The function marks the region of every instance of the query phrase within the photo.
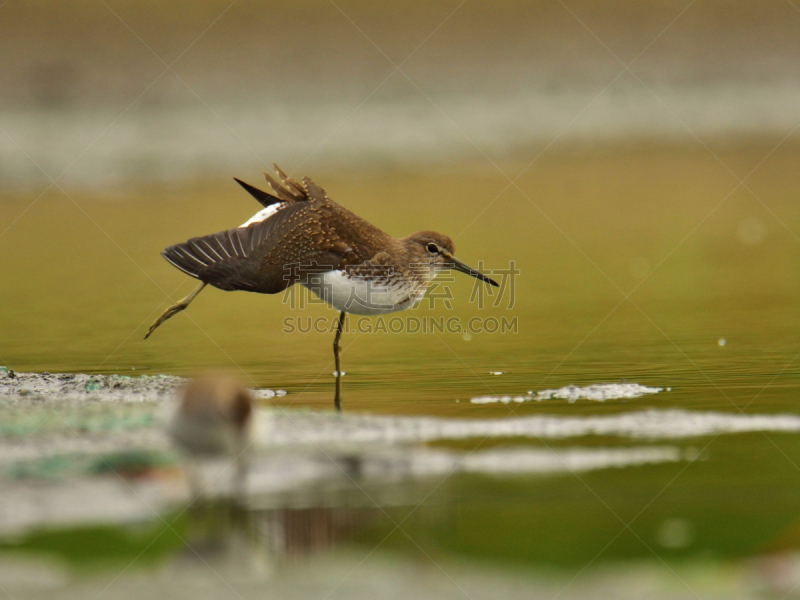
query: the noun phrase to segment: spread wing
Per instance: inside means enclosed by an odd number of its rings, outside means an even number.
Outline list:
[[[283,186],[265,174],[276,195],[272,196],[245,184],[247,190],[270,210],[264,209],[243,226],[195,238],[169,247],[161,253],[172,265],[188,275],[225,291],[242,290],[271,294],[280,292],[309,274],[339,269],[354,259],[353,250],[336,235],[335,207],[322,189],[306,178],[302,185],[292,180],[275,166]],[[262,213],[263,219],[257,220]]]

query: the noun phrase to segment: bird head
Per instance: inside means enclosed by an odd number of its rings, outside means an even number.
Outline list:
[[[412,234],[404,240],[409,253],[409,257],[413,268],[428,268],[431,280],[440,271],[451,269],[467,274],[496,287],[499,285],[487,276],[472,268],[455,258],[454,253],[454,242],[447,236],[438,232],[428,231],[421,231]]]

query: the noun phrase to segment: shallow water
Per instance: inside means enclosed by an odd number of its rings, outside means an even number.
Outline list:
[[[436,417],[448,433],[408,438],[408,456],[448,457],[429,478],[404,471],[392,484],[350,480],[331,488],[320,479],[302,494],[273,495],[266,505],[246,514],[258,546],[281,564],[289,556],[309,556],[310,572],[347,574],[366,555],[366,573],[379,578],[385,553],[432,569],[431,581],[458,589],[435,565],[472,562],[482,569],[515,568],[553,572],[556,583],[528,582],[533,589],[553,584],[553,595],[576,575],[579,588],[601,569],[613,584],[640,585],[613,570],[622,562],[664,576],[666,588],[686,582],[693,588],[755,590],[777,585],[778,575],[754,565],[777,556],[784,576],[800,581],[791,558],[799,546],[800,441],[795,428],[798,392],[800,225],[796,168],[800,147],[789,140],[748,178],[746,190],[707,150],[691,145],[567,149],[544,156],[518,179],[523,194],[490,168],[440,167],[434,172],[310,173],[334,198],[397,236],[428,227],[451,234],[463,262],[490,269],[518,268],[512,308],[509,289],[498,307],[470,302],[474,281],[458,274],[448,283],[453,299],[398,316],[425,319],[516,319],[517,333],[379,332],[350,331],[343,338],[345,426],[362,414]],[[168,244],[242,222],[258,207],[234,185],[216,182],[192,187],[133,188],[109,197],[77,191],[5,195],[0,202],[0,278],[7,283],[0,288],[0,362],[18,371],[186,375],[207,367],[230,367],[252,386],[287,391],[287,395],[261,398],[264,407],[331,410],[333,388],[331,333],[284,333],[310,316],[326,331],[337,315],[317,304],[294,308],[282,298],[209,290],[144,342],[146,328],[164,307],[194,287],[157,255]],[[478,462],[490,452],[586,451],[595,458],[643,447],[678,459],[569,473],[503,472],[490,461],[484,472],[450,472],[447,460],[472,453]],[[162,528],[157,517],[138,515],[138,529],[83,529],[78,547],[46,532],[5,544],[26,556],[55,553],[78,565],[93,563],[107,535],[125,538],[111,574],[130,562]],[[629,382],[665,391],[629,398],[473,403],[476,396],[522,397],[567,386]],[[776,142],[713,146],[722,161],[742,178],[776,146]],[[182,541],[170,532],[152,559],[162,565],[181,555]],[[57,467],[21,472],[28,486],[53,473],[55,489],[68,489]],[[353,557],[327,570],[312,565],[346,547]],[[742,413],[780,427],[736,428]],[[518,417],[542,426],[523,436],[511,426]],[[553,422],[574,428],[567,438],[544,435]],[[139,414],[126,422],[136,431],[154,426]],[[462,422],[474,422],[476,436],[455,435]],[[472,585],[468,573],[448,567],[457,583]],[[511,161],[501,166],[514,177],[527,163]],[[381,428],[374,441],[383,448],[390,436]],[[20,433],[7,430],[5,443],[13,447]],[[705,568],[706,580],[692,572],[692,564]],[[6,489],[23,489],[6,479]]]
[[[455,317],[462,328],[474,317],[480,325],[504,318],[517,324],[517,333],[389,333],[362,331],[377,321],[352,317],[343,340],[346,406],[360,411],[506,415],[507,407],[463,405],[476,395],[518,395],[549,388],[628,380],[655,387],[671,387],[670,405],[709,408],[743,406],[761,392],[753,408],[785,408],[782,389],[796,381],[797,313],[798,220],[797,185],[791,173],[800,148],[786,142],[747,181],[760,203],[706,151],[693,146],[621,148],[546,155],[519,178],[523,195],[494,170],[460,168],[427,173],[313,173],[337,200],[398,236],[427,227],[450,233],[462,261],[489,269],[516,268],[513,302],[507,289],[498,307],[469,301],[476,281],[459,273],[444,282],[433,310],[426,300],[416,311],[397,314],[430,325]],[[204,291],[187,311],[167,322],[147,342],[141,339],[149,324],[169,302],[193,290],[193,283],[157,254],[167,244],[243,222],[258,206],[233,183],[216,182],[193,188],[132,189],[106,197],[73,192],[5,196],[0,207],[4,234],[0,239],[3,285],[0,291],[2,362],[19,371],[182,374],[206,367],[231,367],[255,386],[287,389],[286,404],[327,407],[330,402],[334,311],[318,304],[296,307],[302,298]],[[766,144],[717,148],[720,158],[742,177],[773,148]],[[571,411],[615,410],[578,402]],[[527,165],[521,162],[503,166],[512,175]],[[517,410],[561,410],[552,404]],[[663,403],[667,395],[635,401]]]

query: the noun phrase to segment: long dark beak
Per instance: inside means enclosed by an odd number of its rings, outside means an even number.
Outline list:
[[[466,265],[454,257],[452,256],[447,256],[447,261],[446,266],[457,271],[467,274],[495,287],[499,287],[498,283],[492,279],[476,270]]]

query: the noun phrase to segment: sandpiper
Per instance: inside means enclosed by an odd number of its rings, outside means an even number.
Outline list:
[[[167,309],[150,327],[145,339],[163,322],[186,307],[208,284],[226,291],[241,290],[269,294],[281,292],[296,283],[302,284],[340,312],[333,345],[336,379],[334,403],[337,410],[341,408],[341,376],[339,344],[347,313],[362,315],[380,315],[411,308],[420,302],[433,278],[441,271],[451,269],[465,273],[494,286],[499,285],[491,278],[455,259],[453,242],[448,236],[432,231],[420,231],[403,238],[394,238],[331,200],[323,189],[306,177],[300,183],[292,179],[273,163],[279,182],[268,174],[264,174],[275,195],[268,193],[237,179],[233,178],[264,207],[239,227],[196,238],[169,247],[161,253],[165,259],[182,272],[202,282],[192,293]]]

